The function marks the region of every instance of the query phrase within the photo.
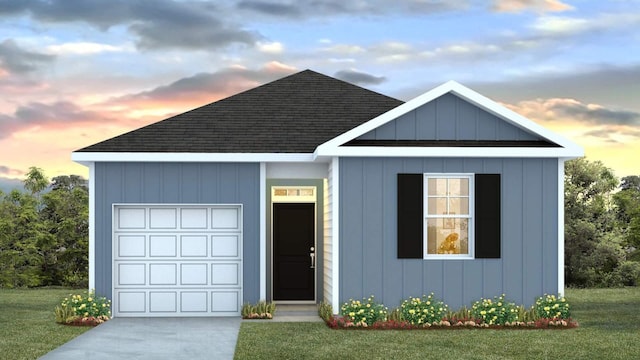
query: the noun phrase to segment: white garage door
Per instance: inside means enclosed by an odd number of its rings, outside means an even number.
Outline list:
[[[242,211],[239,205],[168,206],[164,205],[124,205],[114,207],[113,296],[113,312],[116,317],[132,316],[139,317],[158,316],[162,317],[181,316],[239,316],[242,299]]]

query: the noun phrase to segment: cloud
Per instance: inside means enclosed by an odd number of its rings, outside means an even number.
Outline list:
[[[23,172],[16,169],[13,169],[9,167],[4,165],[0,165],[0,175],[22,175],[23,173]]]
[[[37,69],[41,66],[46,65],[54,61],[55,57],[50,55],[34,52],[26,50],[17,45],[16,42],[10,39],[5,39],[0,45],[0,69],[5,69],[12,73],[26,73],[31,72]]]
[[[499,12],[515,12],[532,11],[544,13],[545,12],[560,12],[575,9],[571,6],[558,0],[493,0],[493,10]]]
[[[6,194],[10,192],[15,189],[16,190],[23,190],[23,183],[22,181],[18,179],[8,178],[0,176],[0,191],[4,192]]]
[[[262,37],[257,34],[243,29],[238,25],[227,22],[229,17],[219,8],[210,2],[196,1],[158,0],[151,1],[137,0],[87,0],[79,1],[57,0],[42,1],[38,0],[23,0],[18,4],[0,6],[0,16],[14,15],[24,13],[41,22],[54,23],[62,23],[83,22],[104,31],[114,26],[124,26],[137,37],[135,42],[138,47],[144,49],[215,49],[234,44],[252,45]]]
[[[626,110],[616,110],[608,109],[596,104],[584,104],[572,99],[553,99],[547,101],[547,109],[562,116],[580,120],[587,123],[596,124],[631,125],[640,125],[640,113]]]
[[[563,16],[544,16],[537,18],[535,22],[530,27],[540,35],[552,37],[565,36],[574,36],[589,33],[599,33],[618,29],[626,31],[636,28],[640,25],[640,13],[604,13],[592,18],[569,17]]]
[[[514,105],[519,112],[528,117],[550,122],[565,120],[584,124],[595,125],[607,125],[636,126],[640,126],[640,112],[626,110],[605,108],[604,106],[598,104],[584,103],[574,99],[564,98],[550,98],[548,99],[541,99],[522,101]]]
[[[287,4],[277,3],[266,1],[241,1],[236,4],[238,9],[244,10],[248,10],[269,15],[277,16],[282,17],[299,17],[301,14],[301,9],[293,4]]]
[[[377,85],[387,80],[384,76],[379,76],[379,77],[352,69],[346,70],[340,70],[334,74],[335,77],[344,81],[358,85]]]
[[[282,43],[278,42],[258,42],[257,45],[258,50],[263,53],[268,54],[280,54],[284,51],[284,47]]]
[[[528,99],[543,98],[574,98],[583,103],[597,103],[603,106],[613,105],[640,112],[640,105],[637,100],[637,96],[640,92],[640,64],[633,64],[624,66],[601,65],[580,69],[572,68],[570,72],[562,69],[537,72],[528,70],[521,75],[510,76],[507,80],[487,82],[470,82],[465,84],[490,97],[506,103],[513,103]]]
[[[259,69],[253,70],[238,66],[226,68],[213,73],[199,73],[188,77],[182,78],[167,85],[159,86],[153,89],[112,99],[108,103],[139,107],[154,105],[168,107],[172,104],[184,104],[188,106],[200,105],[204,102],[211,102],[293,73],[296,69],[287,65],[276,62],[269,62]]]
[[[92,42],[69,42],[56,45],[48,45],[46,48],[49,53],[60,55],[65,54],[86,55],[113,52],[125,52],[133,50],[126,46],[116,46]]]
[[[85,110],[74,104],[68,101],[61,101],[48,104],[37,102],[33,102],[18,107],[13,115],[0,114],[0,138],[8,137],[14,132],[38,126],[57,127],[68,127],[71,123],[90,122],[106,122],[113,121],[110,117],[100,114],[94,111]]]
[[[437,13],[459,9],[467,6],[467,2],[462,0],[451,0],[447,1],[441,0],[415,0],[391,1],[385,0],[351,1],[329,0],[320,1],[316,0],[279,1],[275,0],[245,0],[236,3],[236,9],[272,17],[297,19],[302,18],[312,18],[345,15],[351,15],[364,16],[368,15],[379,16],[386,16],[390,14],[413,14],[418,13],[422,14]]]

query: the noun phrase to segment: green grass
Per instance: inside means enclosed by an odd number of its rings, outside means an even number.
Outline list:
[[[36,359],[89,329],[85,327],[75,327],[56,324],[53,310],[60,301],[71,293],[81,293],[81,290],[43,288],[39,289],[0,289],[0,359]]]
[[[235,359],[440,359],[444,358],[475,359],[640,359],[640,288],[620,289],[568,289],[566,296],[572,307],[572,315],[580,324],[579,328],[564,330],[488,330],[474,329],[470,330],[380,331],[333,330],[320,323],[242,323],[235,354]]]

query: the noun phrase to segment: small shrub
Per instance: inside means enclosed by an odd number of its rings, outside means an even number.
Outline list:
[[[545,294],[545,295],[537,299],[534,306],[535,312],[538,318],[553,319],[570,319],[570,307],[565,298],[563,297],[557,297],[554,295],[549,295]]]
[[[54,310],[56,322],[61,324],[91,326],[95,326],[110,319],[111,311],[111,302],[104,297],[97,297],[93,290],[82,294],[71,294],[62,301],[60,305],[56,306]]]
[[[331,321],[333,318],[333,309],[331,304],[325,302],[321,302],[318,306],[318,314],[320,318],[327,322]]]
[[[528,309],[522,305],[517,307],[517,320],[518,322],[529,323],[537,321],[539,318],[534,307],[532,307]]]
[[[87,318],[91,317],[96,318],[104,318],[109,319],[111,315],[111,301],[103,297],[96,296],[93,290],[81,295],[70,295],[70,297],[63,300],[62,307],[70,307],[75,313],[75,314],[81,318]]]
[[[388,317],[388,321],[393,322],[400,322],[404,321],[402,314],[402,312],[400,308],[395,308],[389,313]]]
[[[473,320],[473,317],[470,310],[465,306],[460,309],[456,311],[452,311],[450,310],[447,312],[446,319],[456,322],[461,321],[465,322],[466,321]]]
[[[361,301],[349,299],[351,300],[341,306],[341,313],[345,318],[347,320],[351,322],[356,326],[360,326],[365,327],[373,325],[377,321],[387,321],[388,310],[385,306],[374,301],[374,297],[373,295],[368,298]]]
[[[434,298],[434,294],[432,293],[427,296],[422,295],[422,298],[415,298],[411,297],[403,301],[400,308],[402,319],[413,325],[419,325],[430,324],[442,321],[448,311],[448,307],[440,300]]]
[[[72,307],[66,304],[62,304],[55,307],[54,311],[55,313],[56,323],[63,324],[71,323],[78,318],[78,317]]]
[[[493,299],[482,299],[473,303],[471,310],[471,314],[474,319],[478,320],[487,325],[503,325],[517,321],[518,315],[516,305],[512,302],[505,301],[505,296],[504,294]]]
[[[264,301],[261,301],[254,305],[249,303],[243,304],[241,311],[241,315],[243,319],[272,319],[276,311],[276,307],[275,303],[268,303]]]

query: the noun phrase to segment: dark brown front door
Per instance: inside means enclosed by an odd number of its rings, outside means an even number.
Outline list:
[[[315,284],[315,262],[309,254],[315,254],[314,248],[315,230],[315,203],[273,203],[273,300],[315,300],[314,292]]]

